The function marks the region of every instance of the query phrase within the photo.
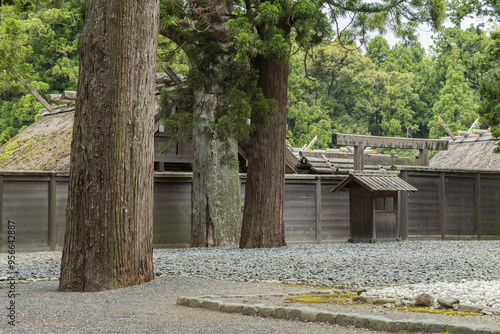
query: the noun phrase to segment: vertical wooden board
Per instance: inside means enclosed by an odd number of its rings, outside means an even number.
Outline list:
[[[397,212],[376,212],[375,214],[376,232],[376,236],[377,240],[397,240],[397,227],[396,222]]]
[[[37,251],[48,250],[48,210],[49,182],[39,181],[21,181],[4,179],[3,208],[3,215],[2,219],[3,227],[3,231],[7,231],[8,220],[15,221],[16,230],[16,251]],[[5,232],[2,236],[2,244],[6,241]]]
[[[179,159],[183,161],[187,161],[191,162],[193,158],[193,140],[191,139],[185,139],[187,140],[180,141],[177,145],[177,155]]]
[[[336,184],[322,184],[321,190],[322,196],[322,204],[321,208],[322,214],[322,218],[321,222],[322,226],[322,241],[326,242],[338,240],[348,240],[350,236],[349,209],[349,192],[341,192],[331,193],[330,190],[335,187]]]
[[[184,245],[190,243],[191,223],[191,183],[187,182],[160,182],[156,181],[154,188],[154,220],[153,231],[154,238],[153,245]]]
[[[483,236],[496,236],[500,237],[500,178],[489,178],[481,176],[481,232]]]
[[[445,215],[445,232],[447,236],[475,235],[475,209],[474,186],[474,178],[470,177],[457,177],[447,176],[445,186],[446,186]]]
[[[351,239],[355,242],[367,242],[373,240],[373,227],[372,223],[373,215],[373,203],[371,193],[361,186],[354,186],[350,188],[350,217]]]
[[[293,242],[302,243],[309,242],[314,244],[315,240],[315,184],[313,180],[311,183],[287,183],[285,186],[285,236],[286,242],[295,243]]]
[[[246,184],[245,179],[240,179],[241,183],[240,181],[240,187],[241,201],[242,205],[244,205],[245,197],[245,190]]]
[[[419,190],[413,193],[408,193],[407,202],[407,209],[408,235],[411,236],[440,235],[439,220],[439,175],[420,176],[408,174],[408,183],[417,188]]]
[[[59,249],[63,247],[64,243],[65,228],[66,224],[65,225],[66,219],[66,212],[68,193],[68,181],[61,181],[57,180],[56,193],[56,224],[57,228],[56,233],[57,233],[56,240],[56,244]]]

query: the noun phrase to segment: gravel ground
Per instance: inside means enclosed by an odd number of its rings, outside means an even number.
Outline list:
[[[500,241],[413,241],[407,242],[360,244],[343,243],[328,245],[296,245],[272,249],[240,249],[236,247],[173,249],[158,249],[153,252],[156,275],[175,275],[238,280],[239,281],[273,281],[290,283],[301,282],[312,284],[383,287],[397,285],[445,282],[460,282],[464,280],[472,280],[487,281],[500,280]],[[16,266],[20,279],[59,276],[61,252],[17,253]],[[7,272],[7,254],[0,254],[0,276],[5,276]]]
[[[38,282],[30,284],[23,284],[16,286],[16,308],[17,324],[14,328],[3,321],[0,325],[0,333],[156,333],[177,333],[181,334],[202,333],[248,333],[252,334],[271,333],[312,333],[316,334],[337,333],[342,334],[367,333],[371,331],[355,328],[349,328],[325,324],[280,320],[223,313],[199,309],[194,309],[175,305],[177,297],[182,296],[212,294],[249,294],[278,292],[300,291],[304,288],[287,287],[279,284],[234,282],[235,281],[215,281],[208,278],[168,277],[158,277],[153,281],[142,285],[115,290],[95,293],[61,293],[56,291],[58,282]],[[2,304],[1,309],[5,310],[6,300],[1,298]]]
[[[481,297],[484,289],[488,288],[488,295],[493,295],[493,304],[500,299],[500,241],[413,241],[409,242],[369,244],[297,245],[274,249],[241,250],[236,247],[204,249],[159,249],[154,252],[155,273],[159,276],[154,281],[140,286],[105,292],[82,294],[56,293],[57,282],[43,282],[16,285],[19,326],[15,332],[114,332],[155,332],[178,333],[318,333],[332,332],[331,326],[238,316],[175,306],[175,299],[181,295],[236,294],[252,293],[292,288],[278,284],[262,284],[281,282],[290,283],[303,282],[308,284],[336,287],[364,287],[375,288],[406,289],[408,284],[424,284],[424,287],[448,286],[454,291],[461,291],[459,298]],[[22,280],[40,280],[58,276],[61,252],[16,253],[17,277]],[[7,254],[0,254],[0,281],[7,273]],[[360,333],[365,331],[357,329],[339,328],[335,333]],[[466,285],[475,280],[474,289],[457,289]],[[7,305],[6,292],[1,300]],[[8,330],[4,325],[0,332]]]
[[[159,274],[166,274],[220,278],[227,278],[246,281],[259,281],[302,282],[310,284],[325,284],[329,286],[345,285],[378,287],[395,285],[442,282],[459,282],[463,280],[500,280],[500,241],[415,241],[407,242],[364,244],[345,243],[329,245],[296,245],[273,249],[260,249],[242,250],[236,247],[207,249],[183,249],[159,250],[155,252],[155,271]]]

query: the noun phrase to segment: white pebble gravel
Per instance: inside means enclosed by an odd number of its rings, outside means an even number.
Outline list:
[[[484,281],[473,280],[469,281],[463,279],[460,283],[453,283],[441,282],[430,284],[414,284],[402,286],[396,286],[377,289],[371,289],[367,294],[371,296],[382,298],[395,298],[400,299],[413,300],[419,295],[423,293],[429,294],[435,299],[443,297],[450,297],[457,298],[461,304],[493,307],[500,308],[500,280]]]

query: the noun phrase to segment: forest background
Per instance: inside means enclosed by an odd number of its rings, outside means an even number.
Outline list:
[[[467,130],[476,119],[481,118],[479,128],[487,128],[488,124],[479,114],[481,103],[480,89],[484,74],[484,64],[490,62],[488,51],[495,42],[495,25],[488,31],[484,25],[461,27],[464,16],[456,15],[451,17],[454,26],[443,29],[435,34],[431,47],[426,51],[416,39],[407,39],[390,46],[383,37],[375,36],[364,45],[340,44],[333,40],[324,43],[305,54],[303,49],[292,47],[288,94],[287,140],[296,148],[310,142],[317,134],[318,138],[313,148],[333,148],[331,133],[336,132],[370,135],[422,138],[438,138],[447,135],[437,119],[440,115],[452,130]],[[43,96],[76,89],[78,78],[78,41],[84,18],[84,8],[81,1],[72,0],[68,1],[0,1],[0,144],[4,143],[35,121],[42,106],[28,91],[19,79],[20,75]],[[168,65],[177,75],[187,75],[189,68],[188,59],[176,45],[160,35],[158,72],[163,72]],[[414,153],[401,150],[392,154],[402,156]]]

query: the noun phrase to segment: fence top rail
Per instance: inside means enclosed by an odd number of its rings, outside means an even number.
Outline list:
[[[0,170],[0,176],[22,176],[26,175],[27,176],[56,176],[54,175],[61,176],[65,176],[70,175],[66,172],[45,171],[33,171],[13,170]]]
[[[0,170],[0,176],[38,176],[42,177],[53,176],[69,176],[69,172],[41,171],[33,171],[11,170]],[[291,180],[310,180],[327,179],[331,180],[344,179],[347,175],[338,175],[310,174],[286,174],[284,178]],[[192,172],[155,172],[154,175],[155,178],[192,178],[193,174]],[[246,173],[239,173],[241,179],[246,179],[247,175]]]
[[[500,176],[500,169],[474,169],[452,168],[439,168],[419,166],[404,166],[396,165],[391,168],[401,171],[430,172],[435,172],[433,173],[440,172],[458,173],[479,174],[496,174]]]

